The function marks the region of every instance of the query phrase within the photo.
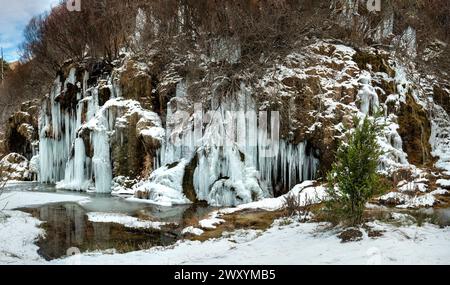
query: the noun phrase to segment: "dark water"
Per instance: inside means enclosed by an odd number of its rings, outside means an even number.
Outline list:
[[[106,223],[94,223],[89,221],[86,213],[88,212],[80,206],[74,203],[68,203],[64,204],[57,204],[45,205],[38,208],[30,209],[23,209],[23,211],[30,213],[35,217],[45,222],[42,226],[45,231],[45,237],[41,238],[37,243],[39,247],[39,254],[48,260],[59,258],[67,255],[68,248],[78,248],[81,252],[90,251],[112,249],[116,249],[120,252],[125,252],[144,249],[147,249],[153,246],[169,245],[174,243],[180,238],[177,229],[173,227],[168,227],[161,230],[143,229],[129,229],[120,224]]]
[[[441,209],[427,209],[419,210],[422,212],[433,217],[436,223],[442,227],[446,227],[450,226],[450,208],[445,208]]]
[[[14,186],[9,186],[10,190],[19,191],[29,191],[57,193],[85,196],[90,198],[89,202],[80,204],[76,203],[61,203],[49,204],[25,208],[19,210],[29,213],[38,219],[44,222],[41,227],[45,230],[45,236],[36,242],[39,247],[39,254],[47,260],[57,259],[66,256],[72,248],[76,248],[83,252],[90,251],[115,249],[120,253],[146,249],[156,246],[165,246],[173,244],[182,237],[181,232],[187,222],[202,218],[214,209],[203,205],[192,205],[168,207],[164,207],[143,203],[129,202],[122,198],[109,195],[90,193],[81,193],[61,190],[57,190],[51,186],[31,183]],[[136,229],[128,228],[120,224],[110,223],[97,223],[89,221],[87,215],[90,212],[120,213],[146,220],[166,222],[172,224],[163,227],[159,230],[153,229]]]

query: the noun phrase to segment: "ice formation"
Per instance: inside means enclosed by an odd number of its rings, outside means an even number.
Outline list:
[[[317,170],[318,161],[304,143],[293,145],[279,139],[278,116],[276,112],[269,114],[265,112],[256,113],[255,105],[252,101],[249,94],[242,85],[239,97],[212,103],[212,111],[204,112],[198,104],[192,117],[181,108],[187,104],[183,92],[178,92],[177,96],[169,103],[166,133],[166,139],[161,150],[159,160],[160,165],[167,165],[181,160],[194,163],[193,184],[198,199],[207,201],[212,205],[224,205],[228,206],[247,203],[267,197],[272,196],[274,187],[282,187],[288,190],[304,180],[313,178]],[[156,171],[151,179],[154,183],[160,178]],[[182,191],[180,184],[170,187]],[[180,86],[176,90],[183,90]],[[179,183],[183,182],[178,178]]]
[[[318,166],[318,161],[305,143],[294,145],[279,139],[278,113],[257,112],[249,92],[242,85],[242,91],[237,98],[226,100],[213,99],[211,105],[215,111],[206,112],[196,109],[194,113],[184,111],[192,105],[186,97],[186,81],[178,82],[175,97],[168,103],[166,129],[164,130],[159,116],[150,111],[143,109],[137,101],[115,98],[115,94],[120,94],[110,77],[105,81],[113,96],[101,107],[99,103],[99,86],[87,87],[89,75],[85,72],[83,82],[76,82],[76,71],[73,67],[64,83],[57,77],[51,93],[41,108],[40,126],[39,181],[47,183],[56,183],[59,188],[78,190],[94,189],[98,193],[110,193],[113,176],[110,145],[110,137],[114,134],[115,128],[127,123],[127,116],[137,112],[140,116],[140,125],[153,126],[138,130],[140,135],[154,137],[163,143],[155,158],[155,164],[158,168],[152,173],[148,182],[139,183],[134,189],[149,191],[149,199],[161,204],[186,203],[190,201],[184,196],[183,181],[188,167],[192,168],[192,183],[197,199],[207,201],[213,205],[235,205],[250,202],[272,196],[274,187],[290,189],[300,182],[314,177]],[[79,85],[75,109],[62,105],[67,99],[69,86]],[[128,113],[120,117],[113,110],[126,107]]]
[[[374,88],[371,84],[371,75],[367,72],[362,72],[359,81],[362,85],[362,87],[358,94],[361,104],[360,108],[361,112],[367,115],[368,114],[372,115],[378,112],[379,106],[379,101],[378,96]]]
[[[67,92],[69,84],[74,86],[77,84],[75,75],[76,69],[72,68],[63,86],[60,77],[56,79],[48,100],[44,101],[41,111],[39,123],[40,127],[39,182],[48,183],[57,183],[57,187],[75,190],[87,190],[91,185],[95,185],[96,193],[110,193],[112,174],[110,157],[108,131],[111,130],[111,123],[108,119],[108,112],[99,112],[98,87],[87,88],[87,80],[89,75],[85,72],[81,90],[76,95],[77,103],[75,112],[69,108],[64,108],[61,104],[65,96],[71,96]],[[93,148],[94,152],[92,159],[87,156],[85,142],[80,136],[80,130],[86,127],[84,123],[91,124],[94,119],[97,128],[91,129],[89,141]],[[111,94],[115,94],[112,90]]]

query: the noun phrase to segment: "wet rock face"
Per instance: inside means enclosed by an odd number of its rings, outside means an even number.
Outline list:
[[[112,155],[114,176],[136,177],[140,176],[144,167],[145,150],[143,144],[139,139],[136,130],[136,125],[140,118],[136,114],[128,118],[128,120],[117,127],[115,136],[112,141]]]
[[[131,99],[140,102],[143,107],[147,109],[152,110],[153,109],[152,98],[152,79],[149,73],[149,68],[145,64],[137,62],[133,60],[130,60],[125,63],[124,70],[120,76],[120,84],[122,91],[122,96],[127,99]]]
[[[111,147],[111,157],[113,165],[113,177],[121,176],[125,177],[145,179],[154,171],[154,158],[158,149],[160,148],[161,143],[150,130],[155,127],[155,123],[139,112],[134,112],[127,107],[118,107],[114,106],[110,108],[110,113],[116,118],[115,121],[114,131],[110,141]],[[89,134],[84,136],[89,139]],[[89,146],[87,149],[91,149]]]
[[[427,112],[418,104],[417,104],[410,94],[406,99],[406,103],[401,105],[400,111],[398,115],[398,119],[400,127],[399,132],[403,142],[403,149],[408,155],[408,161],[415,165],[422,165],[426,164],[432,160],[430,140],[431,132],[431,125],[429,121]]]
[[[436,103],[443,107],[446,112],[450,115],[450,86],[443,86],[435,85],[433,88],[433,98]]]
[[[195,193],[194,180],[194,172],[196,167],[198,163],[198,157],[199,156],[195,155],[192,161],[186,166],[185,171],[183,178],[183,185],[182,183],[184,195],[192,202],[194,203],[198,202],[198,198],[196,192]]]
[[[387,74],[391,77],[395,77],[395,71],[389,66],[388,62],[389,56],[385,53],[371,53],[359,50],[356,53],[353,58],[358,65],[359,69],[370,69],[374,72],[382,72]]]
[[[6,156],[0,161],[0,175],[2,180],[29,181],[32,177],[29,171],[29,161],[23,156],[17,153],[11,153]]]
[[[33,144],[38,138],[38,123],[39,103],[36,101],[30,101],[22,104],[21,109],[15,113],[8,119],[5,132],[4,147],[5,153],[17,153],[29,159],[33,156]]]

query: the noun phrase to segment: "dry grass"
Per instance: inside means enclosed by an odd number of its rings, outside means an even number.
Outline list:
[[[183,225],[186,227],[192,226],[194,227],[198,226],[201,219],[197,216],[193,215],[189,215],[188,217],[184,217],[183,220]]]
[[[220,238],[224,232],[231,232],[240,229],[267,230],[272,224],[275,220],[284,216],[283,211],[276,211],[272,212],[259,210],[254,210],[250,211],[243,211],[230,214],[220,217],[225,220],[225,223],[218,225],[215,229],[207,230],[200,236],[192,237],[191,240],[205,241],[209,239]]]
[[[289,194],[284,199],[282,208],[283,208],[287,216],[291,217],[292,216],[296,215],[301,212],[303,207],[302,206],[301,199],[299,195]]]

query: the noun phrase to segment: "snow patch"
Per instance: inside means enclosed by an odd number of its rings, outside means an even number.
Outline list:
[[[160,230],[162,226],[168,225],[166,223],[141,220],[135,217],[130,216],[122,214],[114,213],[109,213],[91,212],[87,214],[89,221],[99,223],[113,223],[120,224],[128,228],[145,229],[153,229]]]

